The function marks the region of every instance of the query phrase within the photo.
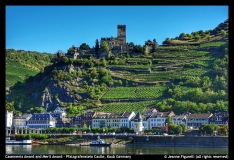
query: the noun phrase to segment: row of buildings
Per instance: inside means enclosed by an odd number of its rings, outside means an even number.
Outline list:
[[[203,124],[211,124],[222,125],[228,123],[229,115],[227,112],[217,113],[212,114],[212,113],[193,114],[187,113],[181,115],[177,115],[172,112],[160,112],[155,108],[147,110],[143,114],[131,112],[116,113],[96,112],[87,112],[83,114],[78,115],[72,118],[66,118],[66,109],[61,107],[57,107],[53,113],[49,112],[41,113],[27,114],[17,115],[13,116],[13,112],[6,111],[6,128],[21,128],[40,129],[42,130],[49,127],[70,127],[76,125],[81,129],[85,123],[89,128],[105,127],[112,128],[122,128],[122,127],[134,129],[136,126],[135,122],[139,122],[137,127],[141,129],[138,130],[149,130],[157,127],[161,127],[165,126],[165,122],[168,116],[170,116],[175,124],[179,125],[184,124],[189,128],[193,128],[197,129]]]

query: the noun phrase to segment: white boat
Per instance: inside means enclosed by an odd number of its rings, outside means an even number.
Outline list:
[[[90,146],[111,146],[112,142],[110,143],[105,142],[102,138],[101,140],[99,135],[97,140],[93,140],[90,144]]]
[[[5,144],[8,145],[31,145],[32,144],[32,140],[23,140],[21,141],[11,140],[10,137],[6,137]]]

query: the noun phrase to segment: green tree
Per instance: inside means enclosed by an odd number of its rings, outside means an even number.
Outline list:
[[[199,130],[203,135],[204,133],[212,135],[214,131],[215,130],[216,130],[217,125],[213,124],[202,124],[199,128]]]
[[[225,30],[221,30],[220,33],[222,36],[226,36],[227,34]]]
[[[183,130],[181,126],[177,126],[175,129],[174,133],[177,134],[182,134]]]
[[[96,68],[93,68],[91,72],[91,78],[95,79],[96,78],[98,77],[98,72],[97,74]]]
[[[173,121],[171,116],[168,116],[165,121],[165,124],[168,123],[168,125],[173,124]]]
[[[186,34],[185,33],[181,33],[179,36],[180,39],[184,39],[186,36]]]
[[[182,124],[178,125],[182,128],[182,132],[185,132],[187,128],[185,124]]]
[[[107,62],[105,58],[102,58],[101,63],[102,66],[106,67],[107,66]]]
[[[168,124],[168,133],[172,134],[176,133],[176,130],[178,126],[175,124],[172,123]]]
[[[109,47],[107,42],[106,41],[102,41],[101,43],[100,50],[105,52],[109,52]]]
[[[196,34],[194,38],[195,38],[196,41],[199,41],[201,38],[202,37],[198,34]]]
[[[99,51],[99,43],[98,39],[96,39],[95,44],[95,50],[96,52]]]
[[[73,125],[72,128],[73,133],[74,131],[78,131],[78,126],[77,125]]]
[[[68,56],[69,55],[75,54],[74,53],[75,46],[73,44],[72,47],[69,48],[67,52]]]
[[[115,83],[117,86],[122,86],[122,81],[120,80],[116,80]]]
[[[89,50],[90,48],[88,44],[84,43],[83,42],[80,46],[80,49],[85,50]]]
[[[137,53],[143,53],[144,51],[143,47],[140,45],[136,45],[133,47],[133,51]]]
[[[82,132],[84,132],[88,130],[88,128],[86,124],[84,123],[83,127],[82,128]]]
[[[62,50],[58,50],[56,54],[57,55],[57,59],[58,58],[64,55],[64,52]]]
[[[220,125],[222,126],[217,126],[216,130],[217,130],[219,134],[224,135],[226,135],[228,131],[228,125]]]
[[[68,61],[68,58],[65,56],[62,57],[62,62],[65,63],[69,62]]]

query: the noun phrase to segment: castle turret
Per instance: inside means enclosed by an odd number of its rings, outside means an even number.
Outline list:
[[[142,119],[140,112],[138,112],[134,118],[134,132],[137,134],[141,134],[143,132],[143,128]]]

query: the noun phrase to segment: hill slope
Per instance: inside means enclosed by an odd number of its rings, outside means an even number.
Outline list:
[[[11,92],[7,97],[7,109],[25,112],[40,112],[45,110],[50,111],[59,106],[67,107],[69,116],[75,116],[76,114],[84,112],[84,109],[118,113],[126,111],[144,112],[146,108],[156,107],[161,111],[174,111],[177,115],[185,112],[198,113],[227,111],[228,109],[228,41],[227,36],[223,35],[220,40],[214,39],[201,43],[197,42],[197,45],[169,45],[159,46],[154,53],[146,54],[141,54],[137,56],[129,54],[123,55],[113,56],[108,59],[96,59],[91,56],[80,58],[74,60],[64,57],[60,57],[53,65],[49,63],[56,55],[42,55],[46,62],[38,60],[41,54],[34,56],[37,63],[33,63],[29,66],[30,70],[26,71],[28,75],[33,75],[25,80],[24,72],[14,72],[14,66],[19,66],[24,69],[18,63],[26,67],[25,58],[18,58],[20,51],[15,54],[8,55],[7,64],[7,75],[15,75],[22,79],[22,83],[17,83],[10,88]],[[43,72],[37,72],[32,67],[36,67]],[[15,64],[9,65],[14,60],[18,60]],[[27,57],[28,53],[22,57]],[[43,64],[46,68],[42,69]]]

